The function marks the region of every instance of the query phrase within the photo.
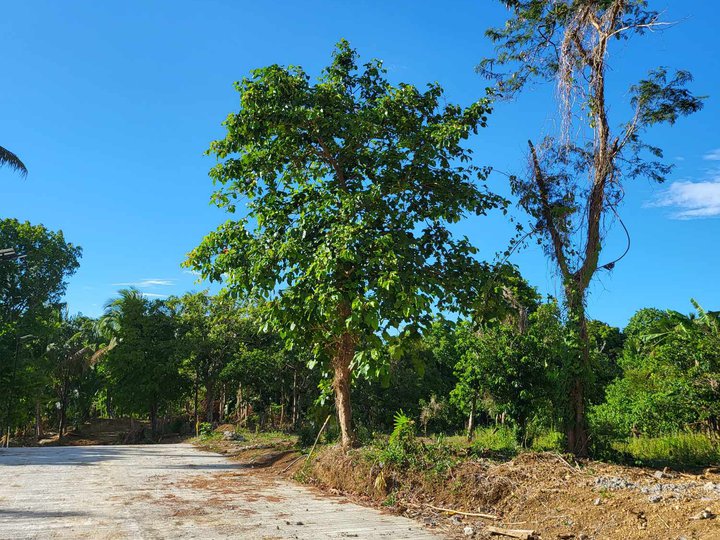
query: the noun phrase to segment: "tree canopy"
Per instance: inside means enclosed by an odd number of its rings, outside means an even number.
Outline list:
[[[457,309],[471,300],[486,267],[474,257],[476,250],[465,237],[455,237],[448,226],[469,214],[481,215],[504,202],[480,187],[487,170],[470,163],[470,151],[460,143],[485,123],[490,104],[484,98],[466,108],[443,104],[443,90],[435,83],[421,91],[410,85],[391,86],[379,61],[359,66],[356,52],[344,41],[339,43],[331,62],[315,85],[301,68],[275,66],[259,69],[237,84],[242,108],[226,119],[227,138],[212,143],[209,152],[223,161],[210,174],[221,187],[212,198],[218,206],[234,215],[238,199],[247,198],[247,215],[229,221],[208,235],[190,255],[188,264],[212,280],[223,280],[231,292],[269,300],[268,320],[290,344],[300,339],[312,342],[316,358],[331,362],[345,445],[351,444],[350,409],[347,400],[351,367],[379,360],[380,346],[399,332],[409,334],[429,326],[433,309]]]

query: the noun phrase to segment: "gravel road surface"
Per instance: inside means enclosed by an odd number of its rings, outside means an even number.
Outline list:
[[[306,488],[261,474],[218,455],[201,451],[188,444],[159,445],[14,448],[0,450],[0,540],[61,538],[74,539],[221,539],[307,539],[338,538],[416,540],[439,538],[413,521],[317,494]]]

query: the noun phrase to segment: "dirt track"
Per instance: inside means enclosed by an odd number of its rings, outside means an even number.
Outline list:
[[[0,451],[0,539],[54,538],[131,539],[175,538],[298,539],[340,538],[426,539],[437,538],[413,521],[334,499],[322,498],[299,486],[260,475],[219,455],[202,452],[187,444],[168,445],[13,448]]]

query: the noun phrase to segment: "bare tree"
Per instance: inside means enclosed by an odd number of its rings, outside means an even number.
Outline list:
[[[611,44],[667,26],[658,12],[648,9],[646,0],[502,0],[512,14],[505,26],[485,32],[496,45],[496,56],[482,60],[477,71],[496,82],[495,93],[502,98],[511,98],[533,81],[554,81],[557,85],[559,129],[536,144],[529,140],[528,174],[511,178],[511,185],[520,205],[534,220],[534,229],[542,238],[547,254],[554,262],[561,278],[568,321],[576,351],[572,365],[568,366],[568,389],[567,434],[569,449],[579,455],[587,454],[588,438],[585,416],[585,389],[592,379],[586,312],[587,291],[598,269],[612,270],[618,260],[599,264],[605,237],[612,223],[620,220],[617,208],[623,197],[625,181],[643,176],[661,183],[672,169],[662,161],[662,150],[644,142],[641,137],[648,127],[661,123],[672,124],[681,116],[697,112],[702,106],[702,99],[693,95],[686,87],[693,77],[686,71],[671,72],[663,67],[650,71],[646,78],[629,87],[631,112],[618,127],[612,127],[608,111],[609,97],[607,93],[608,53]]]

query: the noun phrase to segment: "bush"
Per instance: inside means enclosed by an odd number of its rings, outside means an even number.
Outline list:
[[[402,466],[410,465],[411,459],[416,452],[415,422],[411,419],[400,410],[394,417],[394,428],[389,438],[388,443],[381,453],[381,459],[386,462]]]
[[[199,428],[198,430],[200,437],[205,438],[211,437],[214,431],[212,423],[207,422],[203,422],[199,424]]]
[[[507,426],[501,426],[478,428],[475,432],[472,447],[473,451],[481,454],[492,453],[507,455],[517,454],[518,446],[515,430]]]
[[[543,452],[563,452],[565,449],[565,435],[556,431],[548,431],[536,435],[533,439],[531,447],[534,451]]]
[[[720,463],[720,441],[700,433],[680,432],[657,437],[640,437],[632,438],[628,441],[613,444],[613,448],[639,464],[662,466],[664,465],[701,466]]]

